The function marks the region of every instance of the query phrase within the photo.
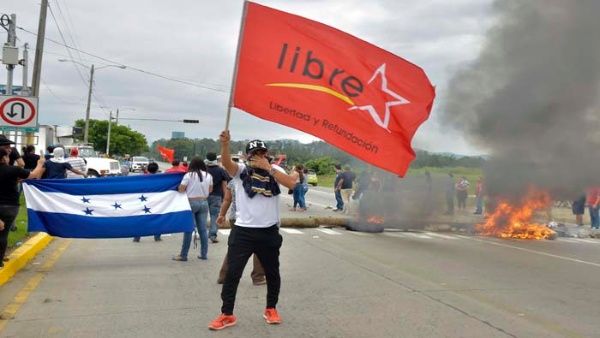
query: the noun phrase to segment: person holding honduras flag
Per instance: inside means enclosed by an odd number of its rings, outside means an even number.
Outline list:
[[[26,199],[30,232],[37,231],[45,232],[53,236],[68,238],[124,238],[193,231],[194,221],[187,194],[177,191],[184,174],[170,174],[168,175],[156,175],[64,180],[65,179],[25,180],[23,186]]]

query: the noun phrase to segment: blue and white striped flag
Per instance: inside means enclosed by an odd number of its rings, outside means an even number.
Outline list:
[[[193,231],[194,221],[186,194],[177,192],[177,187],[181,181],[183,174],[159,174],[151,175],[91,179],[25,180],[23,186],[28,212],[28,228],[30,232],[39,231],[55,236],[69,238],[118,238]]]

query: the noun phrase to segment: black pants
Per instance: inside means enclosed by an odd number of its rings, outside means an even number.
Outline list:
[[[228,241],[228,250],[227,254],[229,266],[222,289],[221,296],[223,303],[221,310],[222,313],[229,315],[233,313],[237,288],[245,266],[250,256],[254,253],[258,258],[263,266],[267,283],[267,308],[275,308],[277,303],[281,284],[279,269],[279,250],[282,244],[282,237],[279,233],[279,229],[277,225],[266,228],[251,228],[238,226],[234,226],[231,231]]]
[[[0,262],[2,262],[7,248],[8,241],[8,237],[10,230],[11,226],[16,218],[19,210],[19,206],[0,205],[0,218],[4,223],[4,229],[0,231]]]

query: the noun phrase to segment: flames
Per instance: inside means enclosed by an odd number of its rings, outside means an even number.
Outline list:
[[[378,216],[374,215],[367,218],[367,222],[371,224],[383,224],[384,222],[384,217],[380,216]]]
[[[536,212],[547,210],[552,204],[552,199],[548,193],[534,189],[530,189],[529,193],[518,204],[507,200],[499,199],[493,212],[486,215],[486,221],[475,226],[476,231],[483,235],[503,238],[534,239],[538,240],[552,238],[556,233],[544,225],[535,223],[534,218]]]

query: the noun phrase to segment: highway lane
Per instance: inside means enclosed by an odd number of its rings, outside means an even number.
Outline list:
[[[230,337],[267,336],[282,337],[599,337],[600,296],[598,281],[600,277],[600,239],[559,239],[555,241],[528,241],[508,240],[444,233],[387,231],[381,234],[356,233],[337,228],[319,229],[281,229],[284,240],[281,258],[283,282],[279,308],[285,323],[277,327],[266,326],[260,316],[265,294],[264,287],[252,286],[247,270],[241,282],[236,310],[238,325],[220,334]],[[150,238],[143,238],[141,243],[133,243],[129,240],[74,240],[24,302],[17,314],[0,333],[1,337],[78,337],[82,336],[139,337],[180,337],[213,335],[205,327],[218,312],[220,286],[215,283],[225,248],[224,242],[210,245],[208,261],[172,262],[169,257],[179,252],[181,235],[174,235],[156,243]],[[43,265],[43,260],[68,240],[57,240],[31,267],[31,273]],[[10,283],[23,284],[28,281],[26,272]],[[221,230],[222,239],[228,235],[228,230]]]

